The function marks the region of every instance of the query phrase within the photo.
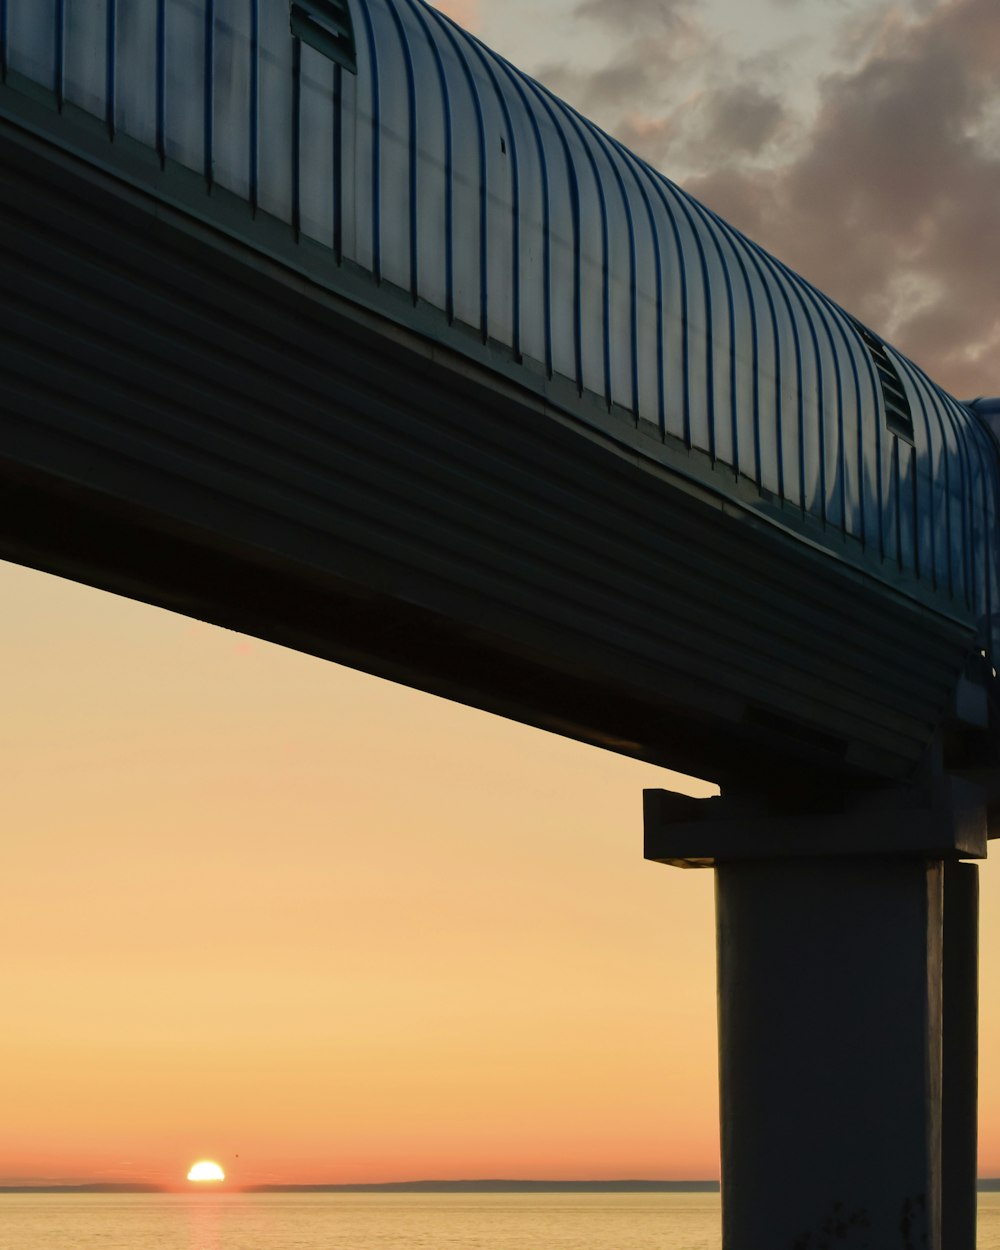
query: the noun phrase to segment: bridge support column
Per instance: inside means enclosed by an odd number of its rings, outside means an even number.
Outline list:
[[[985,807],[974,788],[953,782],[939,786],[933,796],[900,795],[839,799],[840,811],[767,815],[760,804],[733,799],[691,800],[654,790],[646,795],[646,855],[663,863],[716,868],[724,1250],[814,1250],[828,1246],[975,1250],[976,868],[958,859],[986,854]]]

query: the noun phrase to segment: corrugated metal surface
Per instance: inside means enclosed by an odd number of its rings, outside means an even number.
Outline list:
[[[759,779],[773,749],[811,765],[905,778],[918,763],[948,704],[969,643],[969,628],[919,607],[769,526],[738,523],[704,493],[670,490],[661,471],[613,454],[481,368],[460,370],[384,336],[380,328],[244,251],[230,255],[151,199],[129,199],[34,147],[0,143],[0,384],[4,417],[0,456],[0,553],[395,676],[649,759],[725,778]]]
[[[997,447],[984,423],[794,274],[419,0],[349,0],[357,46],[356,76],[290,34],[288,0],[0,0],[1,318],[2,476],[10,487],[4,554],[278,639],[644,757],[713,776],[756,778],[773,750],[820,768],[909,777],[944,721],[970,647],[987,643],[996,592]],[[32,497],[54,518],[118,510],[119,529],[93,519],[93,551],[40,519]],[[167,553],[168,535],[199,548],[202,571]],[[263,604],[236,569],[275,587],[281,602]],[[213,585],[197,584],[217,549],[229,554]],[[352,599],[359,594],[378,598],[366,615]]]
[[[876,367],[854,323],[833,303],[549,93],[420,0],[349,0],[357,46],[356,76],[291,35],[286,0],[3,0],[1,37],[6,68],[103,120],[110,136],[125,134],[229,191],[408,295],[543,370],[670,440],[705,453],[719,469],[716,486],[746,478],[782,508],[785,525],[811,517],[828,536],[855,540],[862,552],[953,596],[974,613],[985,640],[999,600],[995,559],[998,477],[996,446],[970,413],[889,348],[912,413],[913,443],[890,430]]]

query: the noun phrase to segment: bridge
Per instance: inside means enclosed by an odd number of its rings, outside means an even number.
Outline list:
[[[718,905],[724,1245],[730,1250],[802,1246],[831,1219],[880,1247],[925,1233],[929,1247],[972,1248],[975,1239],[976,873],[998,805],[998,416],[995,402],[959,403],[884,340],[546,90],[418,0],[0,0],[0,484],[0,556],[220,624],[721,784],[718,800],[645,795],[646,856],[664,863],[715,869]]]

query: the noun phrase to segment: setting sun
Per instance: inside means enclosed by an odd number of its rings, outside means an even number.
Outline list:
[[[206,1160],[195,1163],[188,1172],[187,1177],[188,1181],[205,1182],[216,1182],[223,1181],[225,1177],[223,1170],[216,1162]]]

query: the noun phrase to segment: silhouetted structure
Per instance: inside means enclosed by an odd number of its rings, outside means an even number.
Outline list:
[[[545,90],[419,0],[0,0],[0,261],[3,267],[2,555],[359,667],[596,744],[720,781],[725,796],[698,805],[649,797],[646,854],[668,862],[718,866],[725,1232],[728,1250],[772,1250],[833,1220],[880,1245],[925,1221],[929,1246],[974,1244],[975,868],[958,861],[983,856],[996,769],[997,535],[998,459],[990,405],[959,404],[872,332]]]

